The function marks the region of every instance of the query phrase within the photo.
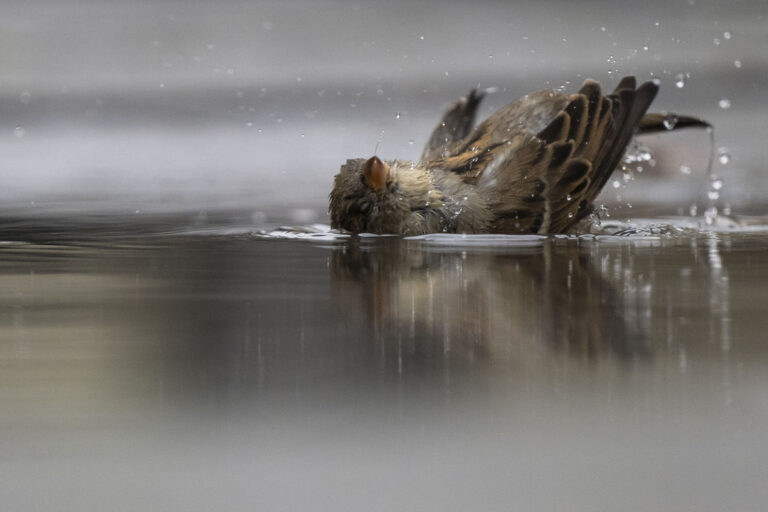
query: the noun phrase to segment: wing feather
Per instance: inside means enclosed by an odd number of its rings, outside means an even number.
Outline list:
[[[566,231],[591,211],[593,202],[619,163],[630,140],[659,89],[652,81],[637,86],[634,77],[624,77],[612,93],[604,95],[598,82],[586,80],[577,94],[569,95],[544,91],[532,94],[510,104],[482,123],[464,138],[453,145],[449,155],[426,162],[426,166],[456,173],[466,182],[475,184],[480,188],[495,218],[492,229],[497,232],[513,233],[517,232],[554,233]]]

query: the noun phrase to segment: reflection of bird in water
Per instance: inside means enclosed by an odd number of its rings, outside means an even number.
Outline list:
[[[378,241],[367,247],[355,242],[333,251],[331,273],[334,297],[347,316],[347,327],[367,334],[379,356],[386,360],[396,358],[399,365],[411,363],[431,365],[448,361],[459,366],[481,360],[529,360],[549,347],[585,358],[613,355],[623,359],[638,357],[646,354],[645,333],[626,320],[624,298],[600,273],[585,253],[575,246],[552,247],[548,242],[542,247],[512,253],[464,252],[460,250],[435,251],[416,242],[390,239]]]
[[[638,326],[632,323],[628,317],[629,306],[622,295],[611,282],[604,278],[593,264],[590,255],[577,247],[560,247],[557,251],[545,250],[545,261],[528,261],[529,274],[536,277],[537,287],[548,291],[541,295],[540,303],[544,312],[542,318],[547,319],[541,329],[547,333],[546,340],[554,346],[575,355],[591,358],[607,351],[623,358],[632,358],[647,355],[647,332],[641,332]]]

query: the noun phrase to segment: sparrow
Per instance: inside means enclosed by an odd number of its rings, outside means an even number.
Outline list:
[[[432,133],[418,162],[398,160],[384,161],[377,157],[347,160],[335,177],[329,200],[331,227],[354,233],[362,232],[408,236],[436,233],[466,233],[547,234],[567,232],[593,211],[593,202],[621,161],[633,135],[691,127],[711,127],[708,123],[693,117],[669,114],[645,114],[658,92],[658,84],[650,81],[637,86],[635,77],[623,77],[612,93],[604,95],[597,81],[586,80],[578,92],[572,95],[555,89],[530,93],[504,106],[473,129],[475,118],[483,93],[475,89],[448,109]]]

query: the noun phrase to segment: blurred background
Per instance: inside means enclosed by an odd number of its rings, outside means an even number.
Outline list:
[[[366,1],[0,1],[0,504],[2,511],[101,510],[483,510],[762,511],[767,501],[768,286],[765,116],[768,87],[768,4],[762,1],[654,0],[639,2]],[[416,158],[445,107],[475,86],[490,90],[480,110],[484,116],[531,90],[577,87],[591,77],[609,89],[626,73],[662,84],[653,109],[696,115],[715,125],[714,143],[703,130],[661,134],[640,140],[631,174],[617,174],[601,198],[612,212],[603,234],[567,237],[441,238],[406,240],[269,230],[280,224],[327,223],[327,195],[338,166],[351,157]],[[722,214],[704,223],[702,209]]]
[[[55,209],[137,211],[252,208],[255,220],[292,216],[298,221],[326,219],[326,196],[333,176],[345,159],[378,153],[387,158],[416,159],[446,105],[476,86],[495,89],[481,108],[484,116],[528,91],[559,87],[575,91],[586,77],[597,79],[608,89],[624,74],[661,80],[661,91],[653,109],[688,113],[710,120],[716,128],[716,148],[727,154],[725,168],[714,170],[725,177],[722,199],[744,205],[761,202],[768,180],[762,166],[766,156],[763,134],[768,53],[764,1],[721,2],[701,0],[647,1],[627,6],[617,2],[348,2],[323,0],[319,2],[173,1],[145,2],[93,1],[5,1],[0,19],[0,197],[4,208],[20,208],[31,213]],[[665,137],[677,156],[657,163],[677,180],[655,188],[652,201],[673,204],[691,200],[686,190],[700,186],[710,148],[706,133],[689,133]],[[630,190],[651,186],[651,178]]]

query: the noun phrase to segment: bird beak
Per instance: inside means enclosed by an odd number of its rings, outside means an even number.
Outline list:
[[[386,184],[389,173],[389,166],[380,160],[376,155],[367,160],[363,167],[364,175],[364,179],[367,186],[378,191],[386,189]]]

